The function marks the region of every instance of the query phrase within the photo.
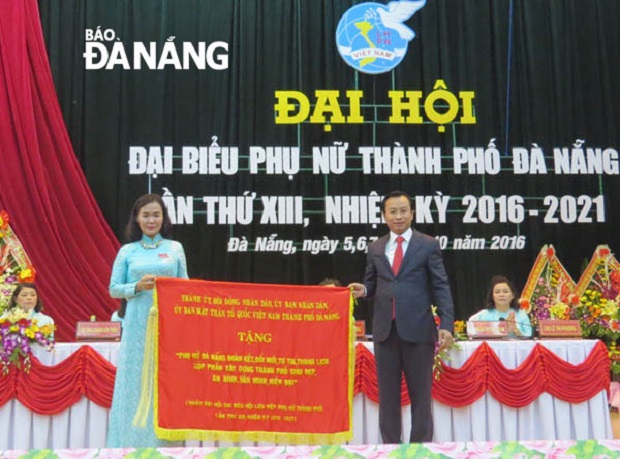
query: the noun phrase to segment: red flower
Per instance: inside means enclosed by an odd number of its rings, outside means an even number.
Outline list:
[[[24,282],[29,283],[34,281],[36,273],[35,269],[31,266],[29,266],[21,271],[18,276],[19,280],[19,282]]]
[[[7,228],[8,227],[9,217],[8,213],[6,211],[2,210],[1,212],[0,210],[0,230],[3,230]]]
[[[579,305],[580,303],[580,299],[576,294],[572,293],[568,296],[568,298],[569,304],[572,306]]]
[[[599,251],[599,256],[604,257],[609,255],[610,253],[610,252],[609,248],[601,248]]]
[[[26,327],[30,326],[30,322],[28,319],[22,318],[16,324],[22,327]]]
[[[525,310],[529,309],[529,301],[526,299],[522,299],[519,301],[520,307],[521,309]]]
[[[546,254],[548,258],[552,258],[554,256],[555,252],[554,248],[553,247],[549,247],[546,251]]]
[[[439,328],[441,320],[439,316],[434,316],[434,320],[437,327],[438,326]]]

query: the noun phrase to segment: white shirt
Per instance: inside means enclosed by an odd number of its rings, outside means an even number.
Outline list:
[[[402,243],[403,256],[405,254],[412,236],[412,229],[408,228],[404,233],[400,235],[390,232],[390,239],[386,245],[385,254],[391,266],[393,262],[397,246],[398,246],[396,240],[398,236],[402,236],[405,239]]]

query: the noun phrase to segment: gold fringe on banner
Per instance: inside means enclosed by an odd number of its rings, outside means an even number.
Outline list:
[[[158,438],[171,441],[180,441],[190,439],[195,440],[237,442],[245,441],[258,442],[269,442],[278,444],[299,445],[332,445],[343,444],[353,439],[353,401],[355,366],[355,320],[353,314],[355,300],[350,294],[349,310],[348,383],[349,426],[346,431],[322,434],[304,432],[300,433],[253,431],[244,431],[240,432],[188,429],[166,429],[157,425],[158,413],[158,397],[156,396],[154,402],[155,424],[155,432]],[[158,363],[154,369],[155,384],[157,384]],[[157,358],[158,347],[156,344],[155,348],[156,362]]]
[[[198,430],[186,429],[165,429],[157,426],[155,430],[158,438],[171,441],[180,441],[189,439],[206,441],[237,442],[247,441],[254,442],[266,442],[287,445],[338,445],[343,444],[352,439],[352,431],[348,431],[329,434],[297,433],[254,431],[233,432],[229,431]]]
[[[153,298],[153,305],[150,310],[147,322],[146,338],[143,361],[142,378],[142,387],[140,399],[132,424],[137,427],[145,427],[148,417],[150,409],[150,403],[153,398],[154,373],[156,370],[155,354],[158,340],[158,316],[157,291],[155,287]]]
[[[350,441],[353,437],[353,408],[354,386],[355,374],[356,354],[355,350],[356,332],[354,312],[356,301],[350,292],[349,311],[349,331],[348,364],[348,393],[349,415],[349,430],[345,432],[346,436],[345,441]]]

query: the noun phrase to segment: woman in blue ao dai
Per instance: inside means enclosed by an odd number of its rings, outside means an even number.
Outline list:
[[[523,310],[519,308],[516,296],[516,291],[514,285],[505,276],[493,276],[491,283],[491,287],[487,297],[487,308],[480,311],[468,319],[471,321],[505,321],[508,336],[532,337],[532,329],[529,317]]]
[[[147,321],[152,306],[155,281],[157,276],[187,278],[186,260],[183,247],[180,243],[166,238],[171,229],[171,223],[166,209],[160,196],[156,194],[148,194],[139,198],[134,205],[126,230],[128,243],[121,247],[113,266],[109,289],[112,298],[123,298],[127,300],[126,310],[123,322],[123,330],[117,366],[117,371],[106,447],[112,448],[129,447],[154,447],[171,445],[171,443],[157,438],[154,431],[152,399],[148,418],[145,427],[134,426],[133,421],[140,399]]]

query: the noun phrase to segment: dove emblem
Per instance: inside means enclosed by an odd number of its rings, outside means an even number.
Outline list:
[[[411,29],[402,23],[410,18],[420,9],[425,6],[427,0],[420,0],[416,1],[393,1],[388,4],[388,9],[386,10],[378,6],[377,11],[383,25],[387,28],[393,29],[397,31],[401,38],[408,41],[412,40],[415,36],[415,32]]]
[[[347,64],[360,72],[372,74],[378,74],[390,71],[400,63],[406,54],[409,42],[416,36],[415,32],[405,24],[414,14],[426,5],[426,0],[403,0],[390,2],[386,5],[375,2],[362,3],[349,8],[340,18],[336,32],[336,41],[339,53]]]

